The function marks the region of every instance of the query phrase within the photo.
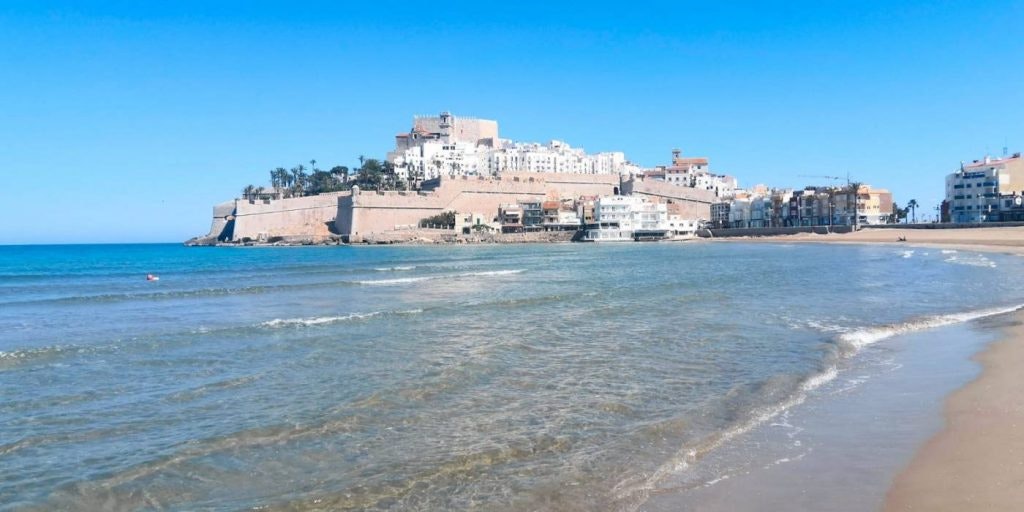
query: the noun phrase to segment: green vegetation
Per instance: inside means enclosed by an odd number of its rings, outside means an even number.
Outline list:
[[[916,199],[911,199],[908,203],[906,208],[911,211],[912,223],[916,223],[916,209],[919,205]]]
[[[409,190],[409,184],[397,177],[393,164],[389,162],[359,156],[360,167],[352,170],[345,166],[335,166],[327,171],[316,168],[316,159],[311,159],[309,168],[301,164],[289,169],[278,167],[269,171],[271,190],[249,184],[242,191],[242,198],[250,200],[265,199],[275,197],[279,198],[298,197],[348,190],[353,186],[357,186],[364,190]]]
[[[424,228],[433,228],[452,229],[455,225],[455,211],[445,211],[440,214],[425,218],[420,220],[419,227]]]
[[[908,208],[900,208],[898,204],[894,202],[892,206],[893,213],[890,219],[891,223],[899,223],[907,218],[909,210]]]

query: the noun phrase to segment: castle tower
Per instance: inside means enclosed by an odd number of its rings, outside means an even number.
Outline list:
[[[451,129],[452,125],[452,116],[449,112],[445,111],[440,114],[440,119],[439,126],[442,139],[446,142],[450,142]]]

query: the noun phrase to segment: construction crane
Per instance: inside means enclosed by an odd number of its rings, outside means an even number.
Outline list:
[[[809,178],[817,178],[826,179],[834,181],[841,181],[845,180],[849,184],[850,182],[850,178],[848,174],[846,178],[834,176],[818,175],[798,175],[798,177]]]

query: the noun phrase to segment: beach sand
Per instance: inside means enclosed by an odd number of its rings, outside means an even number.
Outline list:
[[[885,511],[1024,511],[1024,395],[1021,391],[1024,380],[1024,312],[1017,312],[1002,341],[994,343],[974,358],[983,365],[983,372],[977,379],[948,397],[945,406],[945,428],[922,447],[909,464],[895,479],[886,497]],[[873,244],[885,244],[994,252],[1024,255],[1024,227],[1000,227],[995,228],[945,229],[866,229],[855,233],[823,235],[804,234],[750,239],[744,241]]]
[[[991,345],[975,357],[984,367],[979,378],[949,396],[945,406],[945,428],[922,447],[909,464],[895,479],[887,495],[884,510],[889,511],[1024,511],[1024,394],[1020,391],[1024,378],[1024,312],[1018,312],[1004,339]],[[1024,226],[956,229],[865,229],[854,233],[821,235],[809,234],[718,240],[775,243],[813,243],[874,244],[966,250],[1024,255]]]
[[[1006,338],[991,345],[976,358],[984,367],[980,377],[948,397],[945,408],[946,428],[926,444],[902,473],[895,480],[887,496],[885,511],[925,510],[930,511],[1018,511],[1024,509],[1024,394],[1020,392],[1024,365],[1024,313],[1017,313],[1013,325],[1007,328]]]
[[[883,244],[919,247],[928,247],[996,252],[1024,255],[1024,227],[997,227],[991,228],[940,229],[901,229],[897,228],[875,229],[863,229],[855,233],[820,235],[805,233],[801,234],[751,238],[715,239],[719,241],[733,241],[779,243],[801,242],[816,243]],[[906,237],[906,242],[899,241],[898,237]]]

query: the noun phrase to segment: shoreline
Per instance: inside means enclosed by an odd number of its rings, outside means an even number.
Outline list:
[[[985,347],[970,358],[983,366],[978,377],[945,397],[943,408],[943,428],[920,447],[892,481],[883,506],[886,512],[915,510],[946,511],[977,510],[1018,511],[1024,501],[1024,419],[1024,397],[1019,392],[1019,368],[1024,367],[1024,310],[1007,315],[1011,325],[1002,329],[1001,338]],[[956,230],[864,230],[849,234],[781,236],[747,242],[848,244],[972,251],[1024,256],[1024,227],[1003,227]],[[907,242],[894,240],[897,236],[906,236]]]
[[[947,397],[944,406],[944,428],[923,446],[894,480],[887,495],[884,510],[893,512],[911,510],[950,511],[969,510],[1018,511],[1024,500],[1024,431],[1024,397],[1019,394],[1019,369],[1024,363],[1024,312],[1012,313],[1011,325],[1004,328],[1002,339],[992,343],[972,358],[983,366],[977,378]]]
[[[788,235],[703,239],[710,242],[721,243],[745,242],[750,243],[815,243],[849,245],[869,245],[974,251],[1018,255],[1024,255],[1024,227],[980,227],[980,228],[933,230],[914,229],[902,230],[890,228],[884,229],[863,229],[854,233],[820,235],[807,233]],[[907,241],[898,241],[897,236],[906,236]]]
[[[1019,394],[1019,368],[1024,367],[1024,310],[1006,315],[1010,325],[1003,328],[1000,339],[987,345],[972,356],[971,360],[981,364],[981,371],[976,378],[945,397],[942,415],[943,425],[940,431],[928,439],[892,480],[883,507],[886,512],[915,510],[946,511],[976,510],[1015,511],[1024,503],[1024,408],[1024,397]],[[793,243],[811,243],[884,246],[985,252],[1024,256],[1024,227],[1002,227],[959,230],[867,230],[846,234],[816,235],[792,235],[758,239],[718,239],[717,242]],[[907,236],[907,242],[893,240],[898,236]]]

